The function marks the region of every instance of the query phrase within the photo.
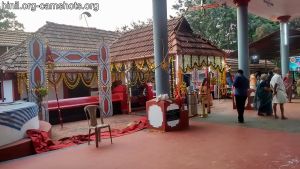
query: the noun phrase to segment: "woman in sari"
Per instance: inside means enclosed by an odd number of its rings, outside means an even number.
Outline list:
[[[259,101],[258,110],[258,114],[259,116],[263,116],[267,115],[268,116],[272,115],[272,90],[268,85],[268,75],[266,74],[262,74],[261,77],[261,82],[257,87],[256,95],[256,99]]]
[[[210,92],[210,88],[208,88],[208,84],[206,83],[208,83],[206,78],[205,77],[201,85],[199,93],[200,95],[200,102],[202,106],[202,114],[201,112],[200,117],[207,117],[207,114],[211,113],[210,112],[210,106],[212,106],[212,98]]]

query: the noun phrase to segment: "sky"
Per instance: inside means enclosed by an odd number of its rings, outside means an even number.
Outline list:
[[[89,10],[48,10],[36,8],[36,11],[16,9],[10,10],[16,14],[18,21],[24,25],[24,31],[29,32],[33,32],[37,30],[44,25],[48,21],[57,23],[62,24],[80,26],[85,26],[87,25],[84,19],[80,19],[80,16],[83,12],[88,11],[92,16],[86,18],[89,27],[94,27],[100,29],[115,31],[118,28],[125,25],[130,25],[131,22],[140,20],[145,22],[148,18],[152,18],[152,0],[50,0],[43,1],[33,0],[25,0],[16,1],[14,0],[9,2],[11,3],[19,2],[19,7],[30,8],[30,5],[34,4],[34,3],[38,5],[42,3],[46,6],[46,3],[64,3],[64,7],[67,7],[66,4],[75,3],[73,2],[80,3],[83,5],[87,3],[96,3],[95,8]],[[170,15],[175,16],[175,11],[171,9],[173,4],[178,0],[167,0],[168,16]]]

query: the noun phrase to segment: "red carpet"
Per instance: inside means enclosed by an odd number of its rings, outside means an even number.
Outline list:
[[[41,153],[45,152],[59,149],[75,145],[82,144],[88,141],[88,135],[79,135],[70,137],[66,137],[58,140],[59,141],[54,141],[50,139],[47,133],[47,132],[39,130],[28,130],[27,133],[28,137],[32,140],[34,148],[36,152],[37,153]],[[132,124],[125,128],[120,130],[116,129],[112,129],[112,137],[117,137],[125,135],[139,131],[148,127],[148,125],[146,117],[144,117],[132,123]],[[107,131],[105,132],[101,132],[101,138],[109,138],[110,136],[109,132]],[[91,140],[95,140],[95,137],[94,132],[91,136]]]

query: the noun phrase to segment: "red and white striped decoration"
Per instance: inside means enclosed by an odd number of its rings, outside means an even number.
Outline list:
[[[109,48],[107,44],[103,43],[102,43],[99,48],[98,61],[98,72],[99,98],[99,103],[102,115],[105,116],[112,116],[113,114],[112,100],[111,91],[111,82],[110,63]]]

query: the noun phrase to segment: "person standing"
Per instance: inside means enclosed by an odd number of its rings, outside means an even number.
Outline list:
[[[256,82],[256,88],[258,86],[261,81],[261,74],[263,74],[259,71],[258,70],[255,74]]]
[[[296,85],[297,95],[300,96],[300,75],[298,81],[297,79]]]
[[[283,79],[286,90],[287,96],[289,103],[291,103],[292,95],[292,90],[293,80],[291,76],[291,75],[290,71],[284,78],[285,79]]]
[[[232,82],[232,77],[230,71],[231,70],[227,70],[226,75],[226,82],[229,87],[232,87],[233,81]]]
[[[262,74],[261,77],[261,82],[258,86],[256,92],[256,97],[259,103],[258,106],[258,114],[259,116],[263,116],[267,115],[268,116],[272,115],[272,89],[268,86],[267,82],[268,76],[267,74]]]
[[[270,82],[273,76],[274,75],[272,71],[269,71],[268,73],[268,77],[267,82],[269,88],[270,86]]]
[[[246,102],[249,86],[249,81],[243,74],[243,70],[239,69],[234,79],[233,85],[235,88],[234,94],[235,96],[237,112],[238,112],[238,122],[240,123],[244,123],[244,118],[245,100]]]
[[[273,91],[273,97],[272,102],[273,104],[273,108],[275,119],[278,119],[278,117],[276,113],[277,111],[277,104],[281,105],[280,106],[281,114],[281,119],[283,120],[287,119],[284,114],[284,103],[288,102],[287,101],[287,98],[286,91],[283,80],[280,74],[280,70],[279,68],[275,68],[273,72],[274,72],[274,75],[271,80],[270,84]]]

